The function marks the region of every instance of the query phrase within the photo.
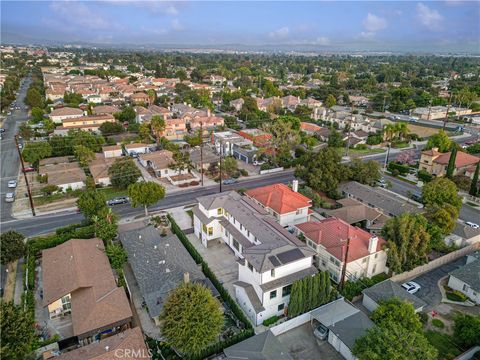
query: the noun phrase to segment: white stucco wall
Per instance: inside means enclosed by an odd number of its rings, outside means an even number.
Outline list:
[[[475,292],[475,291],[462,281],[451,275],[450,275],[448,283],[448,286],[455,290],[457,290],[463,293],[464,294],[475,303],[480,305],[480,293]],[[464,289],[464,285],[468,286],[465,291]]]

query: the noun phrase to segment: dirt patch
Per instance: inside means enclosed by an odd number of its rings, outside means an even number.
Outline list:
[[[7,266],[8,272],[5,287],[3,300],[7,302],[9,301],[13,301],[14,297],[15,288],[16,276],[17,262],[19,261],[15,261]]]
[[[433,136],[431,135],[437,134],[439,130],[435,128],[426,127],[418,125],[408,124],[408,128],[410,131],[410,133],[414,133],[423,138]]]

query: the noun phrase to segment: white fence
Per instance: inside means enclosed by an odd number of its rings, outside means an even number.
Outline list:
[[[280,172],[284,170],[284,168],[282,167],[278,167],[280,168],[276,168],[265,170],[260,170],[260,172],[259,172],[261,175],[266,174]]]
[[[302,325],[310,321],[311,319],[310,311],[282,323],[271,328],[270,329],[275,336],[277,336],[285,332]]]

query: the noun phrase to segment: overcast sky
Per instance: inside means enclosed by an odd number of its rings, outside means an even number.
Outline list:
[[[320,48],[354,50],[407,50],[480,52],[480,1],[393,1],[361,2],[346,1],[330,2],[245,2],[236,1],[214,2],[120,1],[1,1],[1,26],[3,42],[20,37],[71,42],[86,41],[95,43],[174,44],[202,45],[231,44],[259,45],[268,44],[312,44]]]

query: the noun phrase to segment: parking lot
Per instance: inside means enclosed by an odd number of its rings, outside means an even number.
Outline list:
[[[313,329],[309,321],[305,324],[288,331],[278,336],[277,338],[279,342],[286,346],[290,355],[296,360],[340,360],[344,358],[326,341],[317,340],[313,334]]]
[[[462,257],[458,259],[449,263],[443,265],[435,269],[417,277],[410,280],[419,284],[421,288],[415,295],[423,300],[428,304],[425,310],[431,310],[441,303],[442,296],[438,287],[438,281],[442,278],[448,275],[448,273],[464,265],[466,261],[466,257]]]

